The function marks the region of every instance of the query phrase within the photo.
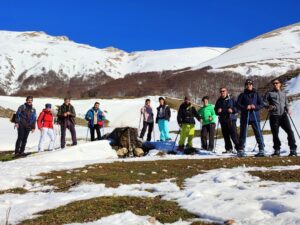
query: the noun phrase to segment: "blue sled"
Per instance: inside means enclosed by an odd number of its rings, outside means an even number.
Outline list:
[[[167,151],[172,151],[173,149],[176,150],[176,146],[174,141],[157,141],[153,142],[147,141],[143,143],[143,147],[144,147],[150,150],[153,149]]]

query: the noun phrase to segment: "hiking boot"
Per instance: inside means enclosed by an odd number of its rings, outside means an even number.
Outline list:
[[[190,155],[194,155],[196,152],[196,148],[191,147],[187,147],[189,148],[184,149],[184,154]]]
[[[265,155],[264,150],[259,150],[259,151],[256,155],[255,153],[255,157],[265,157]]]
[[[248,155],[246,155],[244,150],[240,150],[237,152],[237,156],[241,158],[241,157],[245,157]]]
[[[295,150],[293,149],[294,150],[290,150],[290,154],[287,156],[297,156],[297,152],[295,148]]]
[[[280,150],[274,150],[274,152],[271,156],[275,157],[279,157],[280,155]]]

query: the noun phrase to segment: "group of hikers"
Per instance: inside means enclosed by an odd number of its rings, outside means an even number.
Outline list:
[[[18,136],[15,147],[15,156],[20,156],[25,155],[25,149],[28,137],[30,132],[34,132],[36,128],[36,122],[41,134],[38,146],[38,151],[40,152],[44,151],[44,147],[47,136],[50,138],[50,142],[48,148],[50,151],[54,150],[55,139],[54,126],[54,116],[52,112],[52,105],[48,102],[37,118],[36,109],[33,106],[33,97],[29,95],[26,99],[26,103],[20,106],[17,111],[13,120],[18,131]],[[77,139],[76,134],[75,123],[76,113],[74,107],[70,102],[70,98],[65,98],[63,104],[58,108],[57,113],[57,122],[60,126],[60,148],[64,149],[66,145],[66,132],[67,128],[70,131],[72,140],[72,146],[77,145]],[[101,140],[101,135],[100,128],[104,126],[105,117],[104,113],[99,109],[100,104],[99,102],[95,102],[94,106],[86,112],[85,118],[88,122],[88,126],[90,130],[91,137],[91,141],[95,141],[95,130],[97,134],[97,140]]]
[[[245,151],[245,146],[248,133],[248,126],[251,125],[258,145],[259,151],[256,156],[261,157],[265,156],[265,147],[260,122],[260,109],[267,108],[269,112],[268,115],[270,122],[271,131],[273,136],[274,150],[273,156],[280,156],[281,143],[279,137],[279,129],[280,127],[287,133],[290,150],[289,156],[297,156],[297,147],[294,134],[288,117],[291,113],[286,94],[281,90],[282,84],[279,79],[274,79],[273,84],[274,88],[270,91],[262,98],[254,87],[253,80],[247,79],[245,83],[245,89],[236,100],[229,95],[228,90],[224,87],[220,88],[220,96],[214,105],[210,103],[208,95],[202,98],[203,106],[197,111],[193,105],[189,96],[186,96],[178,111],[177,120],[180,127],[180,137],[177,149],[179,151],[184,151],[187,138],[187,149],[193,149],[193,139],[195,135],[195,119],[201,122],[201,146],[203,150],[213,151],[215,147],[216,119],[220,123],[223,136],[225,143],[225,153],[236,151],[238,156],[242,157],[246,156]],[[33,107],[33,96],[27,96],[25,104],[21,105],[18,109],[13,120],[18,131],[18,136],[15,148],[15,156],[22,156],[24,153],[29,133],[35,131],[37,121],[38,128],[41,132],[38,151],[44,151],[44,147],[47,136],[50,138],[49,151],[54,150],[55,137],[54,128],[54,117],[52,113],[52,105],[48,102],[37,118],[36,110]],[[140,133],[139,138],[143,139],[148,127],[147,141],[151,141],[152,132],[154,131],[154,120],[157,124],[160,132],[160,141],[171,141],[169,129],[169,123],[171,116],[171,112],[170,108],[163,97],[159,97],[159,103],[155,120],[150,99],[146,99],[145,104],[141,109],[141,119],[143,116],[143,126]],[[60,148],[64,149],[66,145],[66,130],[69,129],[72,139],[72,146],[77,145],[75,122],[76,113],[74,108],[70,102],[70,98],[65,98],[63,104],[58,108],[57,115],[57,122],[60,126]],[[88,122],[88,126],[90,131],[91,141],[96,140],[95,135],[95,130],[97,134],[97,140],[101,140],[101,134],[100,129],[104,126],[105,118],[104,112],[99,108],[100,102],[95,102],[94,106],[86,112],[85,118]],[[237,132],[237,114],[240,113],[240,133]]]
[[[221,126],[221,129],[225,144],[225,153],[236,152],[238,157],[242,157],[246,156],[245,151],[246,140],[248,135],[248,127],[251,126],[257,142],[259,152],[254,156],[261,157],[265,156],[265,148],[262,130],[260,124],[260,111],[264,108],[268,108],[268,116],[273,137],[273,146],[274,152],[271,156],[280,156],[281,142],[279,138],[279,129],[280,127],[287,133],[290,150],[289,156],[297,156],[297,147],[295,137],[288,117],[291,113],[289,106],[287,97],[284,91],[282,91],[282,82],[278,79],[273,80],[273,89],[262,98],[254,87],[253,80],[247,79],[245,82],[245,90],[238,96],[237,100],[230,96],[227,89],[224,87],[220,88],[220,96],[217,100],[215,105],[211,104],[209,100],[209,96],[202,97],[203,106],[197,111],[193,105],[189,96],[186,96],[178,111],[177,120],[180,127],[180,138],[177,149],[179,151],[184,151],[187,138],[186,148],[193,149],[193,139],[195,135],[195,119],[201,122],[201,148],[209,151],[213,151],[215,147],[216,119],[218,115],[218,122]],[[171,115],[170,107],[166,103],[164,97],[159,97],[159,106],[157,110],[156,122],[158,125],[160,133],[160,141],[166,141],[170,140],[169,129],[169,122]],[[150,99],[146,99],[145,106],[140,110],[143,117],[143,126],[139,137],[143,139],[148,126],[147,141],[150,141],[154,125],[154,115],[153,110],[150,104]],[[240,130],[239,135],[237,129],[237,114],[240,113]]]

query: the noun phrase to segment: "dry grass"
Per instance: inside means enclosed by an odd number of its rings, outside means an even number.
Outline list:
[[[248,172],[253,176],[257,176],[264,180],[268,180],[280,182],[300,182],[300,170],[284,170],[280,171],[254,171]]]

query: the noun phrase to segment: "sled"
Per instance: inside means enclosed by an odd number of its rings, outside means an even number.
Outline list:
[[[143,148],[150,150],[154,149],[163,151],[168,152],[174,150],[172,149],[176,150],[177,147],[175,141],[147,141],[143,143]]]

